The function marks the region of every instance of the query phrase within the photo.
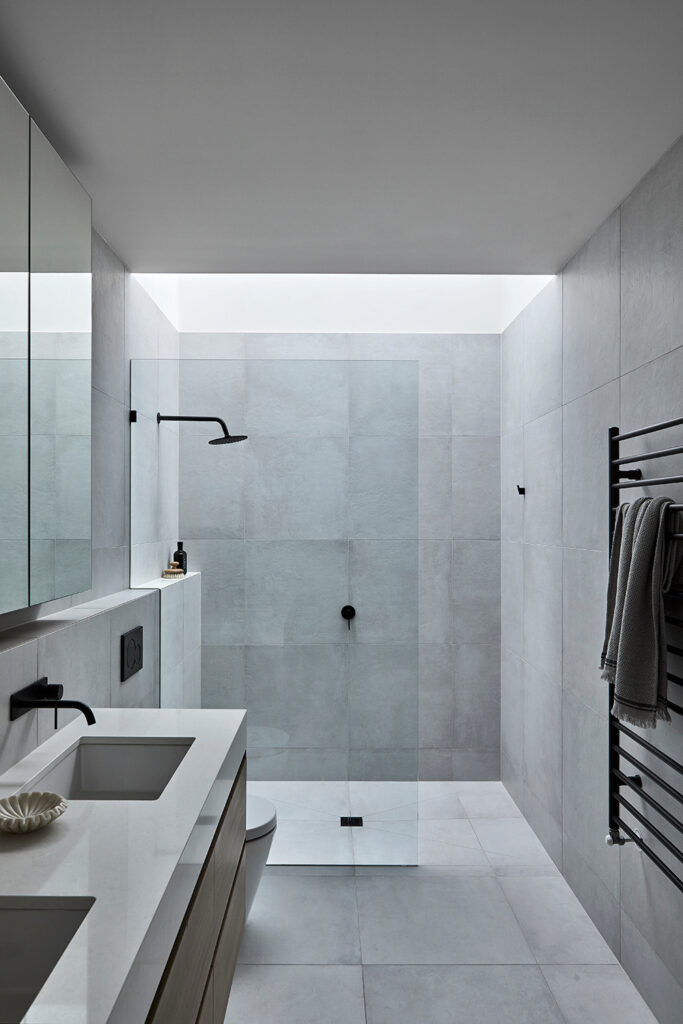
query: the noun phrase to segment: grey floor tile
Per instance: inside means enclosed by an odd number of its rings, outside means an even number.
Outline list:
[[[436,966],[388,967],[372,966],[363,969],[368,1024],[476,1024],[561,1024],[562,1017],[538,967],[527,966]]]
[[[609,947],[588,916],[564,879],[557,877],[500,878],[500,883],[510,903],[522,930],[539,963],[548,964],[615,964],[616,960]]]
[[[234,978],[225,1024],[323,1024],[365,1024],[362,975],[361,967],[341,966],[261,966],[239,965]]]
[[[544,866],[552,862],[528,823],[521,816],[512,818],[486,819],[471,819],[472,826],[492,866]]]
[[[490,877],[414,875],[398,875],[390,877],[365,877],[356,879],[363,963],[389,964],[522,963],[534,963],[533,957],[510,908],[496,880]]]
[[[291,875],[263,877],[244,935],[239,956],[240,963],[263,964],[360,964],[360,945],[354,879],[349,877],[304,877]]]
[[[616,965],[544,966],[542,970],[567,1024],[605,1024],[612,1021],[622,1024],[656,1024],[656,1019],[621,966]]]

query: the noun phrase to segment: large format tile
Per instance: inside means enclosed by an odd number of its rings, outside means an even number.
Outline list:
[[[562,569],[563,549],[559,547],[532,545],[524,545],[524,655],[525,660],[547,676],[554,685],[560,685],[562,668]]]
[[[160,627],[159,602],[161,595],[158,591],[152,591],[117,607],[101,617],[107,619],[110,631],[110,702],[112,707],[158,707],[160,691]],[[121,682],[121,638],[122,634],[140,625],[143,630],[144,655],[142,668],[125,682]]]
[[[562,273],[563,291],[563,401],[568,402],[618,377],[620,362],[620,213],[618,209],[599,227],[586,244],[566,266]]]
[[[525,782],[540,801],[543,807],[559,825],[562,819],[562,687],[560,677],[553,679],[527,663],[524,667],[524,719],[523,758]]]
[[[92,543],[95,548],[123,546],[129,542],[129,514],[127,494],[128,484],[124,453],[128,440],[128,409],[120,402],[93,388],[92,404]]]
[[[524,535],[525,496],[518,493],[518,486],[525,487],[524,460],[524,429],[518,429],[500,438],[501,452],[501,536],[504,541],[523,541]]]
[[[532,966],[488,966],[368,966],[363,969],[367,1015],[367,1024],[414,1024],[418,1021],[433,1024],[562,1024],[562,1017],[538,967]]]
[[[683,209],[680,198],[683,181],[683,142],[679,141],[655,166],[627,198],[621,208],[621,372],[627,372],[679,346],[683,335],[683,297],[679,286],[683,272]]]
[[[275,966],[238,965],[233,982],[225,1024],[241,1024],[271,1021],[281,1024],[320,1024],[324,1020],[326,1024],[365,1024],[362,974],[360,966]]]
[[[501,337],[501,434],[505,435],[524,426],[524,354],[525,328],[524,311],[506,328]]]
[[[418,693],[419,715],[419,743],[421,748],[446,748],[453,745],[456,708],[456,693],[453,674],[453,653],[455,649],[451,644],[419,644],[419,686]]]
[[[421,362],[419,369],[419,433],[420,437],[431,436],[450,437],[452,432],[452,394],[453,386],[450,353],[446,351],[444,362]]]
[[[561,966],[543,966],[542,971],[567,1024],[603,1024],[613,1020],[622,1024],[657,1024],[656,1020],[626,973],[619,964],[607,965]]]
[[[526,493],[521,500],[524,512],[524,541],[533,544],[552,544],[557,545],[562,543],[562,410],[558,408],[526,425],[524,429],[524,484]]]
[[[616,959],[564,879],[559,877],[505,877],[500,879],[500,883],[511,905],[522,930],[538,962],[544,964],[615,964]]]
[[[262,964],[360,964],[360,946],[354,878],[265,875],[262,879],[244,935],[239,955],[239,963]]]
[[[616,849],[605,846],[604,840],[608,823],[608,750],[606,721],[575,698],[570,690],[565,690],[563,697],[563,828],[578,852],[615,897],[619,896],[619,855]]]
[[[347,603],[348,544],[344,541],[311,541],[263,540],[246,542],[245,573],[245,636],[248,643],[258,644],[319,643],[346,643],[348,630],[339,610]]]
[[[487,540],[454,541],[453,549],[453,641],[463,643],[488,643],[495,644],[500,642],[500,542]]]
[[[217,416],[223,418],[230,432],[236,434],[249,433],[245,428],[246,419],[245,396],[245,363],[242,359],[230,358],[227,352],[223,358],[216,359],[182,358],[179,380],[179,410],[181,415]],[[215,423],[193,422],[182,425],[185,435],[195,434],[208,439],[218,436],[220,429]]]
[[[282,439],[295,437],[300,438],[340,437],[346,434],[348,422],[348,365],[343,361],[269,359],[253,359],[246,362],[246,415],[244,432],[252,438]]]
[[[521,541],[502,541],[501,549],[501,647],[522,656],[524,653],[524,555],[525,547]]]
[[[392,964],[515,963],[533,963],[533,957],[498,884],[493,878],[452,875],[447,877],[419,876],[364,877],[356,879],[363,962]]]
[[[376,748],[387,749],[417,746],[418,736],[418,645],[350,644],[349,650],[348,701],[349,729],[352,745],[357,748]]]
[[[354,641],[371,643],[392,642],[414,645],[418,638],[418,541],[353,540],[349,545],[350,567],[350,586],[349,601],[356,609],[357,614],[351,626]]]
[[[311,782],[324,781],[333,781],[346,778],[348,774],[349,752],[347,747],[309,748],[282,747],[272,746],[258,747],[248,741],[249,772],[251,780],[298,780]]]
[[[524,372],[523,407],[524,423],[529,422],[560,406],[562,402],[562,276],[555,276],[523,311],[521,315],[524,321]]]
[[[551,865],[550,859],[528,823],[521,817],[487,819],[483,818],[471,819],[472,826],[489,860],[493,867],[545,867]]]
[[[503,647],[501,654],[501,752],[510,764],[521,770],[523,763],[524,709],[524,662],[517,654]]]
[[[572,690],[581,701],[602,716],[607,716],[608,704],[607,684],[600,678],[599,664],[604,634],[608,564],[607,552],[565,548],[563,564],[563,685]]]
[[[673,351],[656,359],[621,377],[621,429],[625,431],[680,417],[681,413],[680,381],[683,370],[683,345]],[[659,432],[623,442],[621,448],[622,454],[634,454],[680,445],[680,426],[672,430]],[[681,474],[682,464],[680,455],[643,464],[642,468],[644,477]],[[647,493],[670,493],[670,486],[663,489],[648,488]],[[630,497],[638,496],[639,491],[634,489],[627,492]]]
[[[9,699],[12,693],[36,681],[38,677],[38,640],[34,640],[0,652],[0,773],[4,773],[38,744],[38,712],[30,712],[15,722],[9,723]]]
[[[188,569],[201,571],[202,591],[202,642],[209,645],[238,644],[243,642],[245,618],[245,546],[242,540],[208,540],[191,538],[185,540],[185,549],[188,555]]]
[[[125,269],[118,258],[94,230],[92,236],[92,386],[122,403],[126,401],[128,382],[127,365],[124,359],[124,336],[125,330],[124,289]]]
[[[417,360],[351,360],[348,364],[349,383],[348,426],[351,435],[378,435],[416,438],[418,433],[418,364]]]
[[[452,432],[454,436],[475,435],[497,436],[500,432],[500,399],[501,339],[499,335],[454,335],[452,342],[453,374],[452,405]]]
[[[639,989],[655,1014],[659,1024],[679,1024],[683,999],[683,988],[680,977],[674,976],[626,914],[621,914],[621,956],[624,967]]]
[[[208,539],[235,539],[244,537],[245,474],[248,455],[244,445],[234,445],[227,448],[210,446],[205,435],[183,430],[179,440],[179,503],[178,518],[180,535]]]
[[[350,436],[349,441],[349,478],[348,482],[349,536],[354,539],[366,538],[383,539],[418,538],[418,443],[416,437]]]
[[[48,677],[52,683],[64,683],[64,698],[79,699],[94,707],[107,707],[110,702],[110,624],[108,615],[102,614],[75,622],[68,628],[59,630],[38,640],[38,656],[37,667],[38,677]],[[45,710],[38,713],[38,738],[41,743],[53,733],[54,715],[52,711]],[[79,712],[61,709],[58,723],[62,727],[78,716]],[[74,658],[74,649],[79,652],[78,658]]]
[[[461,644],[453,647],[453,678],[455,694],[455,712],[453,722],[453,747],[469,750],[498,750],[500,739],[500,647],[494,644]]]
[[[498,539],[500,535],[500,445],[498,437],[454,437],[452,443],[452,529],[454,539]]]
[[[246,650],[246,705],[248,709],[248,731],[250,743],[257,747],[290,745],[294,747],[323,748],[347,745],[349,732],[349,719],[347,671],[347,646],[342,644],[320,644],[316,645],[248,646]]]
[[[521,817],[521,812],[501,782],[495,781],[485,782],[453,783],[466,816],[471,819],[486,818],[502,818]]]
[[[334,823],[338,826],[340,816],[351,814],[350,805],[349,783],[341,781],[318,781],[312,782],[290,781],[254,781],[250,780],[247,785],[248,793],[266,798],[276,805],[278,821],[290,820]],[[353,810],[354,814],[364,812]]]
[[[201,682],[202,708],[241,708],[246,706],[245,670],[246,650],[244,646],[212,645],[204,644],[201,648]]]
[[[619,383],[615,381],[597,389],[563,407],[563,539],[565,546],[590,548],[604,550],[608,546],[607,505],[608,472],[607,453],[608,429],[619,424]]]
[[[452,626],[451,597],[452,587],[451,540],[420,540],[419,546],[419,644],[446,644],[450,642]]]
[[[451,503],[452,499],[451,474],[451,437],[421,437],[418,442],[418,536],[422,539],[451,539]]]
[[[250,438],[247,468],[245,513],[245,536],[249,539],[333,539],[347,536],[347,455],[345,438],[337,437],[292,438],[277,436]]]
[[[619,957],[620,949],[620,907],[616,898],[579,852],[565,833],[563,837],[562,864],[563,874],[577,897],[614,953]]]
[[[292,819],[287,819],[278,823],[268,861],[271,865],[302,865],[313,864],[346,865],[354,863],[351,828],[341,827],[339,823],[300,821]]]

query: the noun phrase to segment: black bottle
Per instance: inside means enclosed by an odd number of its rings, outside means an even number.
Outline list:
[[[185,573],[187,573],[187,554],[183,549],[183,542],[179,540],[178,543],[178,548],[173,556],[173,560],[178,563],[178,567]]]

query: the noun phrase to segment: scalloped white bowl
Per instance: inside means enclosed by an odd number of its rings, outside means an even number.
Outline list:
[[[17,834],[32,832],[45,827],[64,813],[68,806],[67,802],[58,794],[47,792],[28,792],[16,794],[8,798],[0,799],[0,831]]]

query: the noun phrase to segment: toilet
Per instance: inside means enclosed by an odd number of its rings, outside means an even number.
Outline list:
[[[248,918],[272,844],[277,824],[276,808],[270,801],[258,796],[247,795],[246,814],[246,846],[245,850],[246,864],[246,918]]]

